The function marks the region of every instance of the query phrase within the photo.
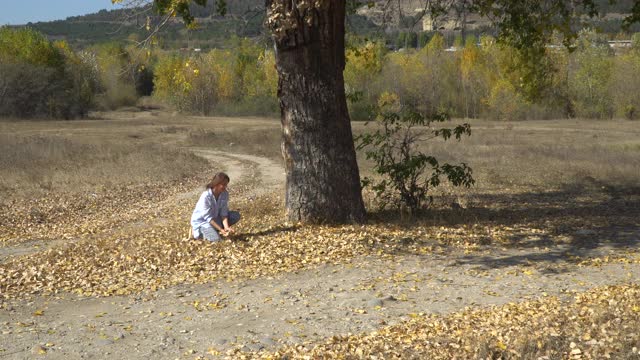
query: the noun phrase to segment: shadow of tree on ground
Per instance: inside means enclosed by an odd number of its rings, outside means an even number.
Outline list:
[[[458,264],[473,264],[482,267],[497,268],[518,265],[572,263],[585,258],[610,255],[616,252],[621,253],[638,249],[640,241],[640,187],[615,187],[593,181],[585,183],[568,185],[559,189],[545,192],[495,193],[475,194],[468,208],[459,208],[446,205],[432,208],[409,218],[403,217],[396,211],[388,210],[371,213],[370,220],[374,224],[387,224],[393,228],[410,230],[419,228],[444,229],[455,233],[451,237],[459,237],[462,241],[478,250],[466,255],[459,255],[459,249],[437,239],[429,238],[429,234],[423,237],[404,238],[385,249],[391,254],[418,254],[415,249],[429,246],[451,255]]]

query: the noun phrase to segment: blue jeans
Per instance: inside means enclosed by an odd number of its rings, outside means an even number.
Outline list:
[[[217,230],[212,227],[200,227],[199,232],[200,230],[200,237],[212,242],[216,242],[222,240]],[[229,211],[228,216],[228,222],[229,226],[236,224],[241,218],[239,211]],[[222,219],[223,218],[219,217],[213,220],[221,227],[223,228]]]

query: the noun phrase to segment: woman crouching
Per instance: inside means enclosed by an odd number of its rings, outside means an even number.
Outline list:
[[[226,189],[230,179],[228,175],[222,172],[218,172],[206,186],[206,190],[201,195],[196,205],[191,218],[191,222],[193,238],[198,239],[205,239],[212,242],[216,242],[221,240],[221,235],[226,237],[236,231],[231,227],[240,220],[240,214],[236,211],[229,211],[228,206],[229,198],[229,194]]]

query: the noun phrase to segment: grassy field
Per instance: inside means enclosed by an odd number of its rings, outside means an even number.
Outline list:
[[[274,119],[249,119],[188,117],[158,112],[116,112],[94,115],[100,119],[68,122],[50,121],[0,121],[0,198],[7,199],[52,191],[61,192],[75,192],[129,185],[154,185],[182,179],[200,171],[203,162],[183,148],[194,146],[262,156],[278,160],[280,155],[280,137],[279,122]],[[477,186],[469,191],[461,191],[468,194],[519,188],[540,192],[562,189],[578,189],[595,186],[606,187],[620,191],[637,189],[640,172],[640,129],[636,122],[576,120],[534,121],[510,123],[472,120],[472,136],[461,141],[432,141],[421,148],[442,161],[466,162],[473,168]],[[371,174],[371,165],[360,155],[360,170],[363,175]],[[362,123],[354,123],[355,134],[371,129]],[[445,188],[444,193],[453,191]]]
[[[77,121],[0,121],[0,200],[27,198],[53,192],[68,194],[99,191],[116,187],[147,186],[151,187],[185,179],[207,170],[208,164],[183,148],[192,146],[225,149],[236,152],[256,153],[275,157],[279,151],[275,121],[250,119],[245,122],[241,120],[191,118],[162,113],[116,112],[107,115],[95,114],[98,119]],[[273,130],[267,138],[261,130],[264,125]],[[230,129],[226,124],[234,124]]]

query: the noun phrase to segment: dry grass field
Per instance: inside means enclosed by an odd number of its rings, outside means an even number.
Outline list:
[[[261,121],[251,120],[255,125],[241,125],[234,129],[219,128],[217,123],[209,120],[172,116],[168,114],[118,112],[110,114],[108,119],[70,121],[4,121],[0,123],[0,196],[3,200],[40,195],[52,192],[73,193],[95,191],[107,188],[130,186],[156,186],[190,177],[206,168],[204,162],[182,147],[193,146],[236,149],[231,143],[235,142],[240,152],[260,152],[264,149],[269,150],[265,141],[272,141],[260,135]],[[273,132],[274,150],[272,156],[278,151],[277,133]],[[245,146],[241,140],[247,135],[253,138]],[[271,129],[272,121],[265,121]]]
[[[220,358],[398,358],[557,359],[638,359],[640,343],[639,243],[640,227],[640,129],[637,122],[569,120],[514,122],[472,121],[472,136],[461,141],[423,143],[424,149],[443,161],[464,161],[474,169],[475,187],[457,190],[445,185],[435,191],[433,206],[423,214],[408,219],[391,210],[371,210],[367,225],[305,226],[283,222],[282,183],[272,183],[281,175],[278,119],[189,117],[162,111],[130,111],[93,114],[93,119],[78,121],[0,121],[0,357],[23,359],[37,354],[53,358],[156,357],[193,359]],[[233,174],[230,190],[234,204],[243,214],[236,238],[216,245],[184,240],[190,212],[204,182],[218,168]],[[370,164],[360,155],[361,174],[371,174]],[[368,129],[363,123],[353,123],[356,134]]]
[[[3,200],[46,191],[75,192],[130,185],[150,185],[176,181],[193,175],[203,163],[184,147],[203,147],[236,153],[252,154],[278,160],[280,155],[278,120],[187,117],[158,112],[116,112],[96,115],[96,120],[72,121],[0,121],[0,194]],[[622,191],[636,189],[640,172],[640,129],[636,122],[579,120],[533,121],[510,123],[472,120],[472,136],[461,141],[434,141],[421,147],[424,151],[433,154],[441,161],[464,161],[472,166],[478,184],[470,193],[526,188],[530,192],[578,189],[598,185]],[[360,157],[362,175],[370,174],[370,164]],[[354,123],[355,134],[368,130],[363,123]]]

